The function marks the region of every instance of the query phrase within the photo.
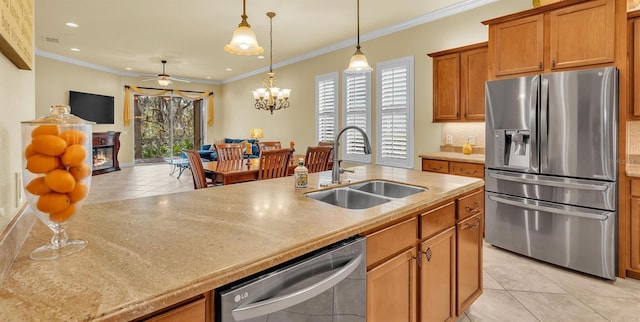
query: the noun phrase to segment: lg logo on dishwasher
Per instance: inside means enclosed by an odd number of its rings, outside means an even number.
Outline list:
[[[249,294],[247,293],[249,292],[245,292],[241,294],[237,294],[234,298],[234,302],[236,303],[243,299],[247,298]]]

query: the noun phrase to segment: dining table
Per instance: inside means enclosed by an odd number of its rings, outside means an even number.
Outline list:
[[[257,180],[260,160],[259,158],[249,158],[247,159],[243,159],[219,161],[215,161],[203,162],[205,174],[215,182],[224,185]],[[305,158],[305,155],[301,154],[295,154],[290,159],[287,174],[288,176],[293,174],[299,158]]]

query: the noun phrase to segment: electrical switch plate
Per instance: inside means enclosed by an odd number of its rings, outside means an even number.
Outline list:
[[[446,135],[446,140],[445,144],[447,145],[451,145],[453,140],[452,137],[452,135]]]
[[[474,136],[469,136],[468,139],[469,139],[469,143],[472,145],[475,145],[476,143],[476,137]]]
[[[15,195],[16,196],[15,203],[15,207],[18,208],[22,205],[24,197],[23,188],[22,178],[22,174],[21,171],[19,171],[15,173],[15,180],[16,184],[15,189],[16,190]]]

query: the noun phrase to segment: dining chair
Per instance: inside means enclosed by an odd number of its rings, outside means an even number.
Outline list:
[[[305,159],[304,163],[310,173],[319,172],[328,170],[328,163],[333,160],[329,160],[329,155],[332,154],[333,146],[317,146],[315,147],[308,147],[306,152]]]
[[[282,177],[287,176],[288,172],[289,162],[293,150],[288,148],[282,149],[274,149],[261,151],[259,162],[258,176],[258,180]]]
[[[333,161],[334,153],[333,149],[332,149],[328,157],[327,168],[326,170],[332,170],[333,166]],[[334,142],[330,141],[319,141],[318,144],[318,146],[328,146],[332,147],[334,146]]]
[[[260,152],[265,151],[263,150],[281,149],[281,143],[278,141],[260,141],[262,142],[258,142],[258,147]]]
[[[218,162],[230,160],[243,160],[244,156],[242,150],[242,146],[238,143],[219,143],[214,145],[215,147]]]
[[[215,186],[214,182],[207,179],[201,159],[199,153],[195,150],[186,150],[182,150],[187,157],[191,171],[194,185],[194,189],[198,189],[210,187]]]

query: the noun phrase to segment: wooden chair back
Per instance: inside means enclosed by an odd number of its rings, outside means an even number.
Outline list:
[[[284,149],[274,149],[261,151],[259,163],[258,176],[258,180],[282,177],[287,176],[288,168],[292,152],[292,149],[286,148]]]
[[[318,146],[316,147],[308,147],[305,157],[305,165],[310,173],[319,172],[329,170],[328,168],[329,156],[333,150],[333,146]]]
[[[206,188],[213,185],[213,182],[207,180],[202,162],[199,153],[195,150],[182,150],[187,157],[192,175],[194,185],[194,189]]]
[[[223,161],[234,160],[243,160],[244,158],[242,150],[242,146],[238,143],[219,143],[215,144],[215,148],[217,156],[217,162]]]
[[[327,170],[331,170],[333,168],[333,164],[334,152],[332,148],[331,151],[328,157],[328,159]],[[334,142],[326,141],[320,141],[319,143],[318,141],[318,146],[328,146],[332,147],[334,146]]]
[[[267,150],[277,149],[281,149],[281,143],[278,141],[260,141],[262,142],[258,142],[259,151],[261,152]]]

